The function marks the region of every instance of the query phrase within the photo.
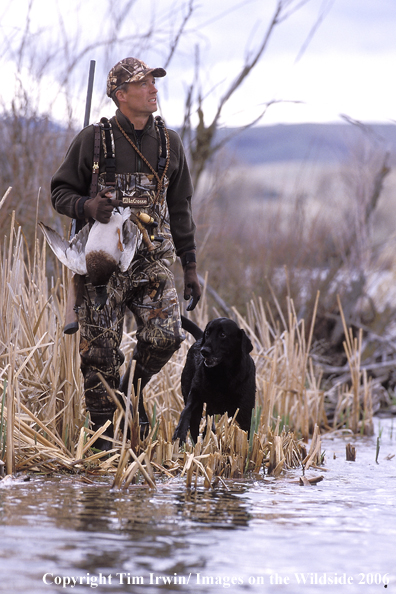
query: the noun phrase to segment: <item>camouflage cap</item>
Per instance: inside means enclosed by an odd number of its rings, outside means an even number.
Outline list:
[[[110,98],[118,87],[125,83],[135,82],[140,80],[149,74],[151,74],[155,77],[163,77],[166,75],[166,71],[162,68],[150,68],[142,61],[132,57],[128,57],[118,62],[109,72],[107,80],[107,94]]]

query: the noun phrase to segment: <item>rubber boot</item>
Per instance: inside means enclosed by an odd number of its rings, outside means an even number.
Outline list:
[[[90,412],[91,421],[93,426],[92,427],[93,430],[96,431],[102,426],[103,426],[108,419],[112,422],[102,435],[96,441],[93,445],[93,447],[103,451],[108,451],[113,448],[113,443],[101,437],[104,436],[113,438],[113,433],[114,429],[112,419],[113,421],[113,412],[98,412]]]

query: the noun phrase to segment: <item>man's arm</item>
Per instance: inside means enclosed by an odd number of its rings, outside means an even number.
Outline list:
[[[196,249],[195,238],[195,233],[196,227],[193,219],[191,203],[193,192],[193,187],[189,169],[180,137],[174,131],[169,130],[171,153],[171,162],[174,163],[173,171],[170,177],[167,195],[167,201],[170,219],[171,232],[178,257],[184,252]]]
[[[184,298],[190,301],[187,308],[188,312],[196,307],[201,295],[201,289],[197,275],[195,233],[196,227],[193,219],[191,205],[191,200],[193,188],[190,174],[183,147],[180,139],[175,132],[170,131],[171,135],[171,150],[177,152],[179,166],[171,177],[167,197],[171,230],[177,254],[181,259],[184,275]]]
[[[92,173],[93,147],[93,126],[89,126],[81,131],[76,137],[69,148],[63,162],[54,175],[51,181],[51,199],[54,209],[58,212],[71,218],[81,218],[82,211],[78,212],[78,203],[82,197],[89,197],[89,191]]]

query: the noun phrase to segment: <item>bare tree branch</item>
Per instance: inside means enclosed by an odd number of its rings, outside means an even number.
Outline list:
[[[247,60],[241,71],[228,90],[220,100],[216,114],[211,124],[217,124],[224,106],[230,98],[241,85],[245,79],[256,65],[264,52],[273,31],[278,22],[279,17],[282,11],[283,5],[283,0],[279,0],[273,16],[265,34],[262,43],[256,51],[254,56],[249,61]]]
[[[199,91],[196,99],[197,104],[196,113],[198,120],[193,141],[190,150],[192,161],[192,171],[194,184],[197,185],[208,161],[225,143],[224,141],[214,145],[214,139],[224,107],[241,86],[252,71],[257,65],[267,48],[270,39],[276,27],[311,0],[278,0],[275,10],[259,46],[252,52],[246,56],[245,63],[237,76],[231,83],[229,87],[219,100],[216,112],[209,125],[205,125],[205,118],[203,100]],[[192,90],[190,88],[188,106],[189,112],[185,114],[184,131],[191,118]],[[255,124],[264,116],[269,105],[275,102],[269,102],[263,112],[249,124],[245,128]]]
[[[165,70],[169,65],[175,53],[178,46],[180,40],[184,32],[188,22],[191,18],[193,14],[195,9],[194,0],[189,0],[188,4],[187,11],[174,38],[171,43],[167,59],[165,61],[164,66]]]
[[[295,62],[298,62],[302,57],[311,41],[319,27],[331,9],[333,5],[335,0],[323,0],[322,9],[320,13],[318,18],[311,29],[308,35],[306,40],[300,50],[296,58]]]
[[[217,152],[226,145],[229,141],[255,125],[265,116],[269,107],[274,104],[283,103],[303,103],[300,101],[293,101],[275,100],[271,100],[265,104],[265,109],[253,120],[247,124],[241,126],[236,130],[234,130],[220,141],[212,147],[212,154]]]

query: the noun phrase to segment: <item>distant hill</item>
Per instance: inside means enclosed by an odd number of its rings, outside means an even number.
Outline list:
[[[396,160],[396,125],[369,125],[362,127],[346,123],[344,124],[299,124],[266,126],[256,127],[242,131],[235,129],[223,129],[218,132],[218,140],[231,135],[231,139],[226,145],[229,152],[233,154],[242,162],[254,165],[267,162],[298,161],[339,162],[347,157],[354,150],[365,142],[369,142],[375,147],[390,150]]]

